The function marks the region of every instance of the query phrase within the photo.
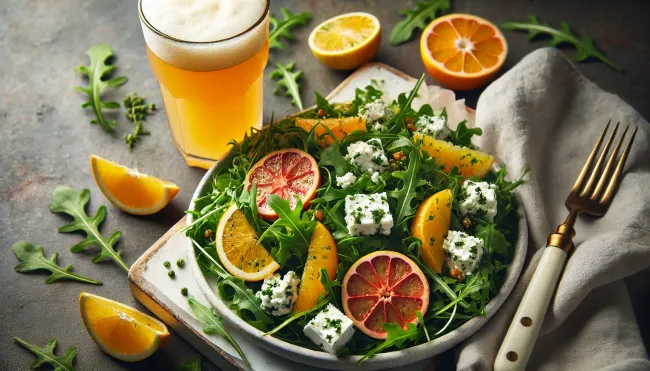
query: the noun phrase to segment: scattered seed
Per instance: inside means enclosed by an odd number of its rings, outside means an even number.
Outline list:
[[[175,278],[175,272],[172,270],[171,269],[168,273],[168,276],[171,278]]]
[[[326,112],[325,109],[321,108],[319,108],[317,113],[318,117],[320,117],[321,118],[326,116]]]
[[[411,123],[412,124],[407,124],[406,126],[407,130],[412,131],[412,132],[417,130],[415,129],[417,129],[415,125]]]
[[[187,296],[188,292],[188,289],[186,287],[182,287],[180,291],[183,296]]]
[[[322,222],[324,218],[324,214],[322,210],[318,209],[320,210],[316,210],[315,214],[315,218],[320,222]]]
[[[184,259],[178,259],[176,263],[176,264],[179,268],[183,268],[185,264],[185,263]]]
[[[398,151],[393,154],[393,158],[397,161],[400,161],[404,156],[404,155],[402,151]]]
[[[165,261],[163,264],[165,268],[170,268],[171,264],[169,261]]]
[[[213,233],[214,232],[210,229],[206,229],[204,232],[204,238],[206,238],[206,239],[211,237]]]
[[[471,220],[467,217],[465,217],[462,222],[463,227],[466,229],[470,228],[472,225],[472,224]]]

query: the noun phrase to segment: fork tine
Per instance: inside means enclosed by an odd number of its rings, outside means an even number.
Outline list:
[[[582,187],[587,174],[597,154],[610,125],[612,119],[610,119],[601,135],[597,141],[590,154],[575,183],[572,189],[572,192],[578,193]]]
[[[612,200],[621,177],[624,166],[630,151],[638,129],[638,127],[636,127],[617,165],[612,178],[600,202],[602,204],[608,207]]]
[[[583,190],[580,194],[581,197],[587,195],[591,194],[597,181],[601,174],[601,169],[604,162],[606,158],[614,138],[615,138],[619,125],[618,121],[610,135],[608,140],[595,165],[591,172],[591,174],[587,183]]]
[[[619,141],[616,145],[610,157],[609,158],[596,187],[596,188],[589,198],[592,200],[598,200],[604,189],[611,179],[611,174],[614,169],[614,166],[617,159],[618,153],[625,138],[629,127],[628,125],[624,131]]]

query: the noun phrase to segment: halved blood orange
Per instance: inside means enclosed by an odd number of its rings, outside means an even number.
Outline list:
[[[313,157],[307,153],[297,149],[290,148],[272,152],[261,159],[252,167],[247,176],[245,187],[250,190],[253,184],[257,184],[257,202],[259,215],[268,219],[277,219],[277,214],[267,203],[267,195],[274,194],[290,202],[292,209],[296,206],[297,200],[296,196],[302,200],[304,209],[315,194],[320,184],[320,175],[317,164]]]
[[[404,329],[408,322],[417,324],[418,320],[416,312],[425,313],[429,303],[429,285],[422,271],[413,261],[404,255],[393,251],[376,251],[363,257],[353,264],[344,278],[342,285],[342,302],[345,313],[354,323],[357,328],[369,336],[378,339],[385,339],[387,335],[382,323],[397,323]]]

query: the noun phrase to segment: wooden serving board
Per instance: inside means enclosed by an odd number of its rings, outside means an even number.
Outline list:
[[[131,267],[129,273],[129,284],[134,297],[222,370],[243,370],[248,369],[228,342],[219,336],[203,334],[201,325],[193,316],[187,304],[187,298],[180,293],[181,288],[186,287],[190,295],[200,302],[209,306],[208,302],[195,281],[191,268],[187,266],[183,269],[175,269],[176,277],[171,280],[167,275],[167,270],[163,265],[164,261],[174,262],[180,258],[187,259],[187,239],[179,231],[185,224],[185,219],[182,219],[145,252]],[[386,100],[392,100],[400,93],[410,91],[417,80],[387,65],[379,63],[371,63],[363,66],[344,81],[327,96],[328,100],[338,102],[352,101],[356,88],[366,87],[372,80],[383,81]],[[274,371],[272,370],[303,371],[306,366],[271,353],[255,345],[235,331],[229,332],[240,346],[250,362],[253,370]],[[403,370],[421,370],[432,367],[432,360],[422,362],[399,368]]]

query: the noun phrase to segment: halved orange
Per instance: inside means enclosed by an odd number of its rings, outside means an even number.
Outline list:
[[[340,118],[308,119],[304,118],[296,118],[295,125],[300,127],[309,132],[313,129],[315,134],[315,138],[319,145],[325,147],[335,142],[335,140],[341,140],[348,134],[354,131],[367,131],[366,126],[366,119],[361,117],[342,117]],[[328,133],[327,128],[331,131],[334,138]]]
[[[316,306],[319,296],[326,291],[320,280],[322,268],[326,269],[329,278],[333,280],[336,276],[338,263],[337,246],[331,234],[323,224],[318,222],[316,227],[312,234],[310,245],[308,251],[307,258],[300,283],[298,295],[293,309],[294,313],[310,309]]]
[[[506,40],[497,26],[482,18],[467,14],[451,14],[435,19],[427,26],[422,35],[420,45],[421,58],[429,74],[442,84],[454,90],[471,90],[482,86],[489,82],[505,62],[508,50]]]
[[[221,218],[217,227],[216,242],[216,249],[220,260],[225,269],[234,276],[242,279],[246,281],[260,281],[272,274],[281,267],[263,246],[257,240],[256,232],[248,222],[244,214],[238,209],[236,204],[232,204],[226,211]]]
[[[357,328],[369,336],[378,339],[385,339],[387,334],[383,327],[383,323],[396,323],[405,329],[407,323],[418,323],[417,311],[424,314],[428,308],[430,291],[428,283],[422,271],[411,259],[404,255],[393,251],[386,251],[373,252],[361,258],[351,266],[342,283],[342,303],[345,313],[354,323]]]
[[[449,230],[451,213],[452,199],[452,193],[448,188],[432,195],[419,205],[411,225],[411,235],[422,241],[422,254],[425,264],[439,273],[441,272],[444,258],[443,242]]]
[[[417,133],[413,138],[416,143],[422,140],[422,150],[428,153],[431,157],[435,158],[437,163],[443,167],[443,171],[450,172],[454,166],[458,168],[461,175],[466,179],[475,176],[482,178],[489,172],[494,161],[494,157],[483,152],[465,147],[456,146],[448,142],[436,139],[430,136]]]
[[[377,53],[380,46],[381,36],[381,29],[379,21],[374,15],[362,12],[354,12],[340,15],[329,19],[320,24],[311,32],[308,42],[311,50],[315,57],[328,67],[335,69],[346,70],[354,69],[373,58]]]
[[[273,194],[290,201],[291,209],[295,208],[297,201],[297,197],[301,199],[303,204],[303,209],[307,207],[308,203],[314,196],[320,184],[320,173],[316,162],[312,156],[305,152],[297,149],[289,148],[272,152],[261,159],[250,169],[246,179],[245,189],[250,190],[254,183],[257,187],[257,193],[258,215],[268,219],[277,219],[277,214],[267,203],[267,195]]]
[[[131,307],[109,299],[82,291],[79,298],[79,307],[83,324],[93,340],[104,352],[120,360],[130,362],[140,361],[152,355],[169,335],[167,328],[164,323]]]
[[[163,208],[175,197],[179,190],[178,186],[172,183],[137,171],[95,155],[91,155],[90,159],[91,171],[97,185],[106,198],[118,208],[128,213],[138,215],[149,215],[158,212]]]

